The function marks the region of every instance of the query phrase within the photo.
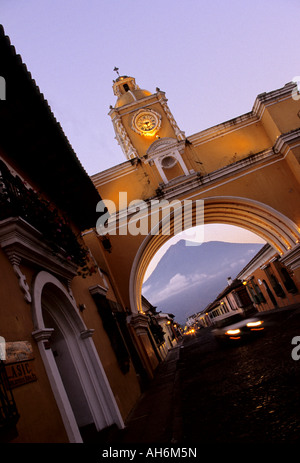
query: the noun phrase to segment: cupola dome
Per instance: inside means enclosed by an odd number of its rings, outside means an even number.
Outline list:
[[[115,82],[114,80],[113,86],[113,90],[114,94],[118,97],[115,107],[118,108],[124,106],[133,102],[144,98],[152,94],[151,92],[139,88],[135,81],[135,78],[126,76],[119,76]]]

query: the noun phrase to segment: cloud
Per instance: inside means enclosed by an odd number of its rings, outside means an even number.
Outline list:
[[[177,272],[163,288],[151,296],[151,299],[153,302],[155,304],[162,301],[167,299],[172,296],[181,293],[187,289],[189,289],[196,285],[203,283],[206,279],[212,277],[205,274],[197,274],[183,275]],[[149,285],[142,289],[144,291],[149,291]]]
[[[232,269],[238,266],[241,267],[246,264],[247,260],[246,262],[246,259],[241,259],[239,260],[234,262],[230,264],[230,268]]]
[[[143,286],[143,293],[147,293],[149,290],[150,292],[150,290],[152,286],[150,284],[148,285]]]

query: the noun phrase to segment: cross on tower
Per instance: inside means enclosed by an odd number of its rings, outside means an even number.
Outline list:
[[[120,78],[119,72],[119,68],[118,67],[114,67],[113,71],[115,71],[118,75]]]

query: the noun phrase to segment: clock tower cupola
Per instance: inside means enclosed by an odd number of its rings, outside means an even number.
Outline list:
[[[111,106],[109,114],[112,120],[117,140],[125,155],[128,160],[137,158],[146,163],[155,164],[164,183],[167,183],[167,177],[164,173],[164,169],[170,169],[177,163],[180,167],[178,171],[187,176],[189,173],[181,156],[184,150],[186,138],[184,133],[179,128],[168,106],[166,97],[164,92],[157,88],[155,94],[143,89],[137,85],[134,77],[124,76],[120,76],[116,67],[118,77],[113,83],[113,91],[117,99],[114,106]]]
[[[179,141],[185,139],[184,133],[180,131],[170,110],[167,104],[167,100],[164,93],[157,88],[155,93],[142,89],[137,85],[134,77],[124,76],[119,76],[113,83],[113,90],[114,94],[117,98],[115,105],[111,109],[109,115],[111,116],[115,131],[117,140],[121,147],[127,159],[145,156],[148,149],[155,140],[166,137],[172,137]]]

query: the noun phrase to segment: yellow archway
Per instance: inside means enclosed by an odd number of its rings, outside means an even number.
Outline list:
[[[255,233],[269,243],[282,258],[282,262],[295,272],[295,278],[300,282],[300,245],[299,241],[300,211],[300,126],[299,118],[300,101],[295,98],[295,83],[290,83],[279,89],[258,95],[251,111],[230,120],[187,137],[179,128],[167,104],[164,92],[157,89],[153,94],[140,90],[132,77],[120,76],[114,83],[114,93],[119,98],[110,112],[117,139],[127,159],[124,163],[94,175],[92,179],[112,217],[121,225],[102,240],[106,246],[105,265],[112,279],[121,304],[129,315],[128,320],[135,341],[145,365],[151,363],[151,348],[147,334],[147,318],[142,311],[141,294],[144,275],[152,258],[165,242],[180,231],[179,219],[175,212],[170,217],[171,233],[150,233],[152,202],[163,202],[172,209],[174,201],[181,206],[185,200],[193,204],[204,200],[204,224],[220,223],[241,227]],[[131,205],[139,201],[145,205],[143,223],[149,227],[141,233],[133,226],[141,220],[141,215],[132,218]],[[190,212],[191,217],[184,229],[197,225],[197,207],[189,212],[184,211],[184,222]],[[153,122],[156,134],[150,137],[147,124]],[[142,112],[143,118],[139,127],[135,124]]]
[[[204,224],[209,224],[218,223],[238,226],[254,233],[259,236],[267,242],[282,256],[300,242],[300,234],[297,225],[287,217],[265,204],[256,201],[243,198],[229,197],[209,197],[204,200]],[[149,264],[156,253],[175,234],[169,235],[163,235],[160,228],[159,234],[149,233],[142,242],[137,252],[132,266],[129,285],[131,310],[134,313],[142,312],[141,294],[144,277]],[[181,217],[175,216],[173,212],[170,217],[170,227],[172,231],[176,227],[176,221],[181,219]],[[189,210],[193,220],[195,215],[195,206]]]

